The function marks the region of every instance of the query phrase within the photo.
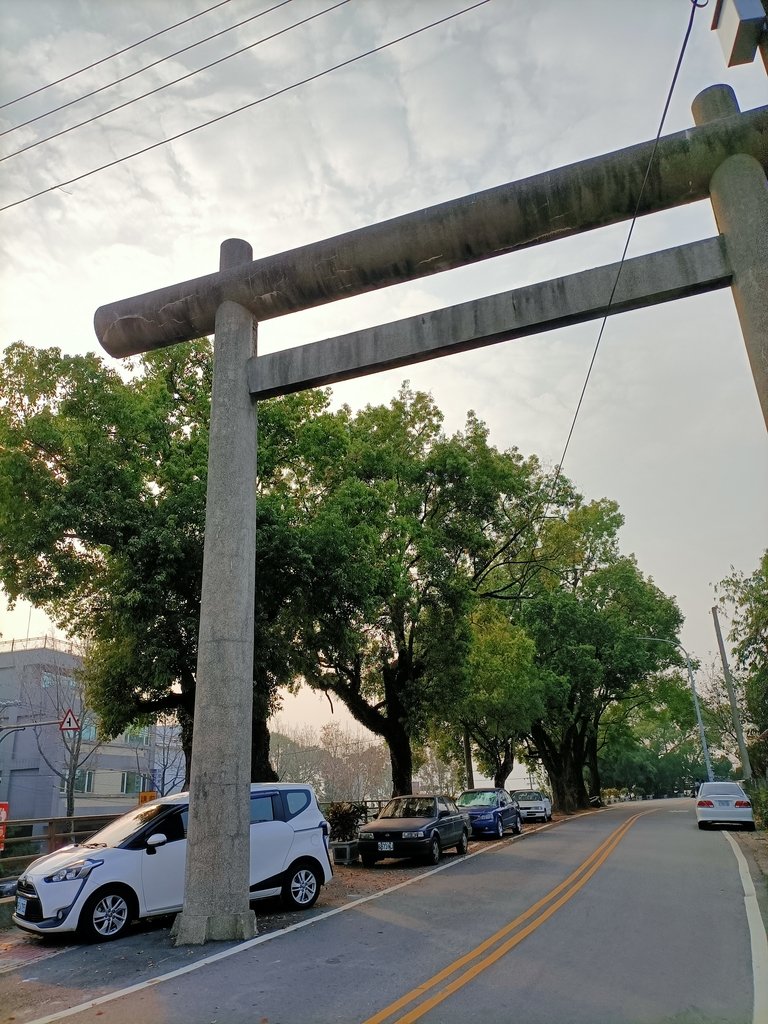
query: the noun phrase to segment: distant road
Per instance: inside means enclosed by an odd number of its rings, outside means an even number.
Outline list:
[[[304,927],[263,937],[233,950],[214,946],[188,951],[189,961],[204,957],[204,966],[179,965],[178,950],[165,980],[139,984],[121,996],[78,1011],[73,987],[81,987],[80,1005],[95,993],[87,991],[88,961],[100,958],[102,947],[70,950],[36,966],[24,988],[41,987],[36,1011],[1,1001],[0,1021],[55,1021],[173,1024],[447,1024],[519,1022],[523,1024],[764,1024],[768,1007],[768,944],[749,889],[751,884],[725,832],[698,832],[691,799],[617,805],[527,833],[520,839],[484,844],[480,852],[463,859],[450,854],[435,872],[341,912],[321,913]],[[69,979],[65,1002],[74,1009],[54,1013],[56,985],[63,995]]]

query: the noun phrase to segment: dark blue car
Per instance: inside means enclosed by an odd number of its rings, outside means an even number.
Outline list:
[[[456,802],[459,809],[469,814],[473,834],[477,836],[483,835],[501,838],[508,827],[515,834],[520,834],[523,828],[520,810],[516,802],[504,789],[490,788],[481,788],[465,791],[459,796]]]

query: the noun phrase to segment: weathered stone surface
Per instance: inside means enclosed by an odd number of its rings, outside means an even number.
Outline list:
[[[253,681],[253,628],[255,540],[256,408],[249,394],[244,369],[256,350],[256,326],[250,313],[234,302],[224,301],[216,314],[203,573],[197,672],[184,909],[175,922],[176,944],[249,938],[254,934],[255,917],[249,905],[250,863],[250,752]],[[240,240],[230,240],[222,244],[222,269],[251,256],[250,246]]]
[[[618,263],[471,301],[448,308],[250,359],[248,370],[251,394],[260,399],[339,381],[529,335],[719,288],[731,284],[731,274],[721,238],[711,238],[625,261],[617,283]],[[607,305],[615,284],[616,289],[609,309]]]
[[[106,351],[115,356],[125,356],[212,333],[216,309],[224,299],[234,300],[262,320],[475,262],[537,244],[632,218],[637,207],[639,216],[709,197],[709,182],[717,167],[732,153],[747,153],[768,169],[768,105],[660,139],[650,174],[642,187],[654,144],[648,142],[553,170],[276,255],[101,307],[95,314],[95,332]]]
[[[768,427],[768,180],[763,166],[750,154],[737,152],[723,160],[713,172],[710,185],[711,199],[716,221],[724,239],[727,258],[733,272],[732,291],[752,372],[765,421]],[[713,86],[698,95],[692,107],[695,121],[721,125],[734,116],[739,107],[733,90],[726,86]]]

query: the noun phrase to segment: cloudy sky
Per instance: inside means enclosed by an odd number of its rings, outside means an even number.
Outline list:
[[[0,155],[3,161],[0,207],[45,192],[0,213],[0,342],[60,347],[69,354],[98,349],[91,318],[98,305],[217,270],[219,242],[230,236],[246,238],[260,257],[654,137],[689,18],[690,0],[492,0],[453,19],[176,141],[79,180],[81,175],[243,106],[470,6],[469,0],[299,0],[258,0],[229,0],[182,26],[17,103],[9,102],[212,6],[211,0],[2,0],[0,12]],[[681,642],[706,665],[717,650],[711,621],[712,586],[734,567],[751,573],[768,541],[768,443],[729,290],[610,318],[564,467],[587,498],[614,497],[626,517],[622,543],[665,591],[676,596],[687,618]],[[451,430],[460,427],[469,408],[488,422],[494,444],[559,461],[600,325],[592,323],[339,385],[334,398],[352,405],[389,401],[404,377],[434,395]],[[258,348],[264,353],[619,260],[628,225],[619,225],[261,325]],[[733,84],[743,110],[768,102],[768,79],[760,62],[728,71],[712,23],[713,0],[697,16],[664,130],[665,134],[691,127],[690,103],[700,90],[718,81]],[[642,220],[634,232],[630,256],[716,234],[710,205],[701,203]],[[3,639],[43,632],[46,619],[24,606],[0,616]],[[39,145],[34,144],[245,47],[244,52],[138,102]],[[246,19],[248,23],[169,59],[168,55]],[[129,79],[54,113],[45,113],[129,74]],[[327,705],[310,705],[318,718]]]

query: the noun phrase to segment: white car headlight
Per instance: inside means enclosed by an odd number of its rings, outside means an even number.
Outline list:
[[[424,831],[407,831],[402,833],[402,839],[420,839],[424,837]]]
[[[94,868],[103,864],[103,860],[90,858],[82,860],[61,868],[52,874],[44,878],[45,882],[53,882],[77,880],[87,878]]]
[[[375,838],[374,833],[370,832],[366,832],[360,831],[357,837],[362,840],[372,840]]]

